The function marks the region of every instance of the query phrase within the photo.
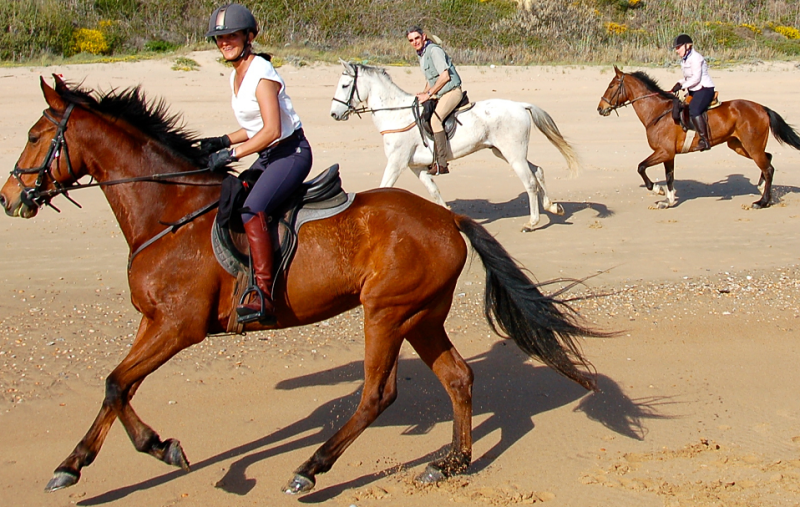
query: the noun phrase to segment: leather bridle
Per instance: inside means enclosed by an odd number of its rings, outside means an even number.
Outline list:
[[[203,183],[176,181],[171,179],[186,176],[211,172],[210,168],[205,168],[182,172],[166,173],[144,176],[140,176],[100,182],[91,181],[85,184],[76,184],[80,177],[74,172],[65,135],[68,121],[76,104],[69,103],[60,121],[56,120],[48,110],[43,111],[43,117],[56,125],[56,133],[52,140],[46,156],[40,166],[31,168],[20,168],[17,162],[10,174],[16,178],[21,189],[20,200],[30,208],[37,208],[43,206],[48,206],[59,212],[58,208],[51,204],[51,200],[58,195],[63,195],[71,202],[80,208],[80,204],[70,197],[68,191],[94,187],[111,186],[125,183],[140,182],[158,182],[168,184],[200,186],[218,186],[222,183]],[[60,181],[53,175],[53,164],[58,168],[63,155],[71,180],[68,184]],[[26,186],[22,179],[22,175],[37,174],[37,178],[33,187]],[[46,190],[47,178],[52,181],[54,188]]]
[[[609,100],[604,97],[606,96],[601,96],[601,100],[609,105],[611,110],[618,114],[617,109],[632,104],[637,101],[654,96],[659,95],[656,91],[642,96],[631,99],[627,99],[621,102],[620,100],[627,97],[627,94],[624,83],[624,78],[625,74],[622,74],[614,79],[619,80],[619,84]]]
[[[344,119],[347,119],[351,113],[355,113],[361,119],[361,113],[373,113],[379,111],[385,111],[411,109],[417,110],[418,106],[418,100],[416,97],[411,105],[405,106],[390,107],[374,109],[366,107],[366,106],[358,108],[353,105],[353,99],[357,98],[357,105],[363,102],[357,89],[358,69],[357,65],[352,67],[354,72],[352,76],[353,80],[351,85],[352,87],[346,100],[341,100],[334,96],[331,101],[345,105],[347,107],[347,111],[345,112]],[[351,74],[345,73],[349,76]]]
[[[68,191],[78,189],[108,186],[136,182],[156,182],[164,184],[195,186],[220,186],[222,182],[203,183],[172,180],[175,178],[181,178],[192,175],[212,172],[210,168],[205,168],[182,172],[164,173],[146,176],[139,176],[101,182],[90,181],[86,184],[77,184],[79,177],[74,171],[70,158],[65,134],[69,118],[75,106],[71,102],[67,107],[61,120],[57,121],[46,109],[43,113],[44,117],[56,125],[56,133],[41,166],[33,168],[20,168],[17,163],[11,173],[16,178],[21,189],[20,200],[27,206],[32,209],[46,205],[59,212],[61,211],[51,204],[51,200],[58,195],[63,195],[71,202],[81,209],[81,205],[69,196]],[[170,232],[174,232],[195,219],[216,208],[219,204],[219,199],[182,217],[174,222],[161,222],[166,228],[143,243],[129,255],[128,270],[130,270],[134,258],[143,250]],[[72,181],[66,184],[60,181],[54,176],[52,168],[54,162],[57,169],[63,153],[67,168]],[[34,187],[27,187],[22,180],[22,175],[38,174]],[[49,190],[45,188],[47,176],[52,181],[55,188]]]

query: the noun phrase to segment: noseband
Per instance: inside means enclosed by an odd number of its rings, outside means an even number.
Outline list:
[[[11,174],[16,178],[21,189],[20,200],[30,208],[37,208],[43,205],[49,206],[60,212],[50,201],[57,195],[62,194],[69,200],[79,207],[81,206],[68,196],[68,189],[52,175],[52,166],[55,161],[57,167],[63,151],[69,173],[74,182],[78,179],[74,172],[69,155],[65,134],[68,120],[74,108],[74,104],[69,103],[61,120],[57,121],[47,110],[43,110],[43,116],[55,125],[57,130],[46,155],[41,165],[35,168],[20,168],[17,162]],[[21,175],[38,174],[34,187],[29,187],[24,184]],[[49,176],[55,186],[55,190],[45,190],[45,176]]]

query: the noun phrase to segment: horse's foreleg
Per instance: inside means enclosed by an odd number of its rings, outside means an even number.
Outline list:
[[[365,379],[361,398],[358,406],[352,417],[304,463],[296,470],[293,478],[282,490],[288,494],[299,494],[313,489],[316,475],[328,471],[347,448],[397,397],[396,377],[397,373],[397,362],[402,338],[392,331],[384,329],[379,332],[366,330],[366,349],[364,365]]]
[[[665,195],[668,201],[658,203],[656,207],[659,209],[665,209],[674,206],[676,200],[676,196],[674,188],[674,158],[673,160],[664,161],[666,189],[661,185],[654,185],[654,190],[660,195]]]
[[[416,477],[417,481],[425,483],[437,482],[445,478],[466,472],[471,462],[472,450],[472,395],[473,375],[472,370],[455,349],[447,336],[442,324],[439,324],[434,331],[425,333],[416,332],[407,337],[409,341],[424,362],[431,368],[446,390],[451,400],[454,415],[453,439],[450,451],[445,457],[429,464],[423,473]]]
[[[434,202],[445,208],[450,209],[449,207],[443,198],[438,187],[434,181],[432,176],[427,171],[427,167],[417,166],[411,168],[411,169],[419,179],[430,195]]]
[[[646,173],[647,168],[651,167],[660,163],[664,163],[665,167],[665,171],[669,171],[668,163],[674,170],[674,154],[667,153],[665,150],[660,149],[655,151],[648,157],[639,164],[637,170],[642,179],[647,190],[662,195],[666,194],[664,187],[660,185],[655,185],[649,178]]]
[[[128,354],[106,380],[106,394],[101,410],[87,433],[68,457],[56,469],[45,490],[53,491],[73,485],[80,479],[80,470],[94,461],[115,418],[119,418],[137,449],[155,456],[165,462],[188,470],[188,464],[179,443],[174,440],[161,441],[156,433],[141,421],[130,406],[130,400],[143,379],[185,347],[194,342],[187,340],[163,340],[164,333],[158,331],[151,321],[143,319],[137,337]]]

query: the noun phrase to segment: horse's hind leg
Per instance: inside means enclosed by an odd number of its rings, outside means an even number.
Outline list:
[[[328,471],[347,448],[397,397],[396,385],[397,363],[402,338],[392,326],[377,324],[370,325],[366,324],[370,320],[365,313],[365,357],[364,363],[365,379],[360,402],[353,416],[303,464],[295,472],[295,477],[282,489],[289,494],[297,494],[309,491],[314,488],[316,475]]]
[[[423,473],[415,479],[423,483],[437,482],[447,477],[466,472],[471,462],[472,448],[472,395],[473,375],[472,370],[456,350],[447,336],[442,323],[438,324],[433,330],[417,331],[406,337],[420,357],[434,372],[446,390],[451,400],[454,414],[453,440],[449,453],[443,458],[429,464]]]
[[[535,175],[535,168],[540,169],[529,163],[525,157],[525,153],[518,154],[514,153],[509,156],[496,147],[492,147],[493,154],[505,161],[510,165],[521,181],[528,195],[529,201],[530,219],[528,223],[522,228],[522,232],[532,232],[540,220],[538,196],[540,186]],[[548,197],[547,202],[550,202]]]
[[[753,203],[752,207],[756,209],[763,208],[769,206],[771,198],[771,187],[774,168],[771,163],[773,154],[760,150],[764,154],[754,156],[745,148],[739,139],[735,138],[731,138],[727,143],[728,147],[740,155],[753,160],[757,164],[761,171],[759,181],[757,186],[762,195],[761,199]]]
[[[527,161],[529,169],[533,174],[536,179],[541,190],[542,206],[545,210],[556,215],[564,215],[563,207],[559,204],[550,200],[545,183],[545,178],[543,169],[539,166]]]
[[[130,400],[143,379],[185,347],[194,342],[190,340],[170,340],[162,339],[165,332],[148,320],[144,319],[129,353],[107,378],[105,399],[98,415],[87,433],[68,457],[59,466],[44,490],[53,491],[73,485],[79,480],[80,470],[94,461],[115,418],[120,419],[137,450],[148,453],[167,463],[188,470],[188,464],[178,441],[174,440],[161,441],[157,434],[140,420],[129,404]],[[178,335],[173,329],[171,335]]]

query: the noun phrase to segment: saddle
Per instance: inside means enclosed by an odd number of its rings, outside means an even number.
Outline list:
[[[345,193],[342,188],[338,164],[335,164],[310,181],[303,183],[299,189],[289,197],[280,210],[269,217],[269,227],[275,249],[274,280],[278,280],[279,276],[287,269],[297,248],[297,237],[300,227],[307,222],[327,218],[346,210],[354,199],[354,194]],[[235,277],[249,274],[249,245],[241,221],[240,212],[246,198],[260,171],[247,169],[238,176],[230,175],[224,180],[219,210],[212,231],[212,246],[218,262],[228,273]]]
[[[677,97],[673,99],[673,105],[672,116],[675,123],[681,126],[684,131],[695,130],[689,114],[689,104],[693,98],[688,94],[683,101]],[[707,115],[707,111],[719,107],[721,103],[718,98],[719,92],[715,91],[712,101],[703,115]]]
[[[476,104],[470,102],[466,91],[463,91],[462,99],[456,107],[448,115],[443,122],[444,129],[448,139],[452,138],[455,132],[457,125],[461,123],[457,119],[458,114],[469,110]],[[432,129],[430,125],[430,120],[434,114],[438,99],[430,99],[422,104],[422,111],[417,119],[418,125],[427,138],[432,139],[433,135]]]

